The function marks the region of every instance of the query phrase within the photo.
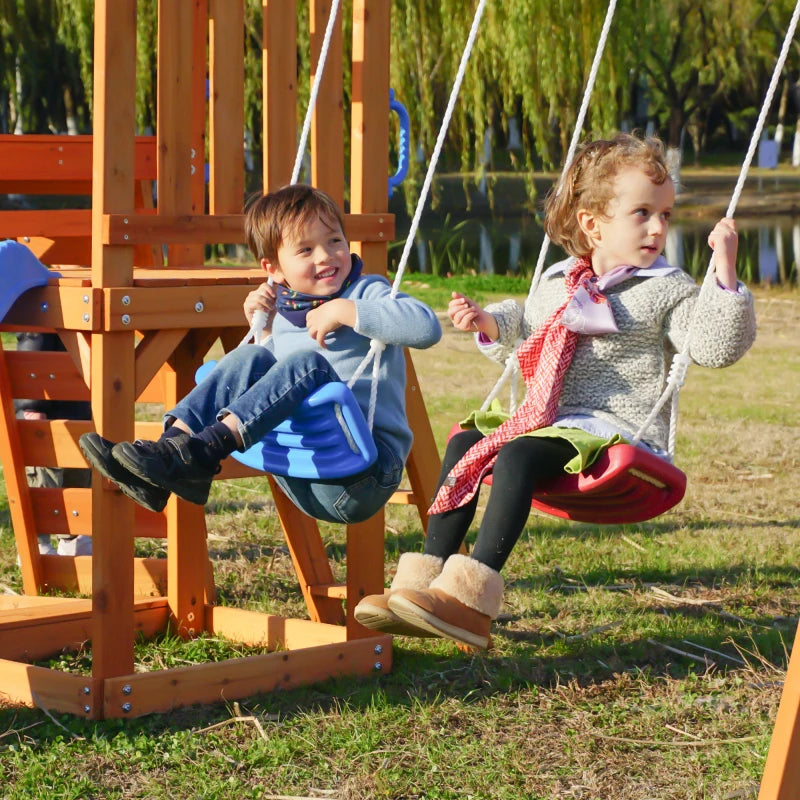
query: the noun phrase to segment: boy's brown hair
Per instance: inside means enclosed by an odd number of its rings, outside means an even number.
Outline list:
[[[582,145],[555,189],[551,190],[545,201],[545,230],[551,241],[562,247],[573,257],[589,256],[592,248],[588,239],[578,224],[577,213],[581,208],[601,217],[605,215],[614,196],[614,179],[624,168],[633,167],[642,169],[656,185],[660,185],[670,178],[666,164],[663,143],[655,137],[641,138],[634,135],[621,133],[609,140],[595,140]]]
[[[272,263],[277,263],[277,252],[285,238],[291,235],[314,218],[318,217],[327,225],[333,229],[338,225],[343,230],[344,226],[342,212],[330,196],[321,190],[305,184],[292,184],[282,187],[274,192],[259,196],[250,202],[245,209],[245,233],[248,246],[258,260],[265,259]]]

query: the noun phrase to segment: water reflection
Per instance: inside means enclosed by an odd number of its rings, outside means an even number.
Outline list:
[[[471,196],[468,204],[453,191],[452,202],[442,204],[438,212],[429,210],[424,214],[408,266],[409,271],[443,274],[475,271],[487,274],[532,274],[544,236],[539,214],[519,212],[526,204],[525,198],[504,188],[503,197],[493,197],[492,209],[481,193]],[[739,236],[738,272],[743,281],[750,284],[797,284],[800,259],[800,217],[769,215],[747,217],[739,213],[737,217]],[[665,255],[669,262],[681,267],[698,279],[706,272],[711,255],[706,239],[718,218],[700,219],[686,213],[682,219],[679,206],[672,218]],[[403,209],[395,208],[397,241],[390,253],[390,267],[396,266],[410,223]],[[565,254],[551,244],[546,263],[553,263]]]
[[[487,274],[532,274],[543,238],[542,228],[536,220],[517,220],[515,225],[501,219],[462,220],[458,230],[453,229],[454,222],[452,216],[445,221],[429,220],[421,225],[408,265],[409,271],[441,274],[474,271]],[[776,221],[738,220],[739,236],[738,272],[743,281],[753,284],[796,284],[800,259],[800,219],[788,218]],[[711,254],[706,240],[712,226],[678,221],[671,225],[665,250],[667,260],[698,278],[705,274]],[[551,244],[546,264],[553,263],[565,254]],[[397,236],[400,244],[407,232],[398,227]],[[395,266],[400,253],[400,248],[391,252]]]

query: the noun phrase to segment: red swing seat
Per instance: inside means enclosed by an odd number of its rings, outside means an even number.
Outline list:
[[[532,500],[532,508],[560,518],[599,524],[613,524],[641,522],[656,517],[678,504],[684,496],[686,487],[686,475],[673,464],[641,447],[628,444],[618,444],[610,447],[585,472],[560,476],[545,490],[536,493]],[[451,431],[451,435],[461,430],[457,423]],[[491,474],[484,479],[484,484],[491,485]]]

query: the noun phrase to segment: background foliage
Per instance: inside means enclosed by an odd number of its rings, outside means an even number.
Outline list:
[[[687,133],[696,154],[715,147],[736,146],[757,112],[794,4],[785,0],[620,0],[590,109],[586,130],[601,135],[619,127],[651,128],[677,147]],[[499,0],[488,5],[447,140],[444,168],[481,173],[488,169],[524,169],[556,167],[568,143],[606,9],[605,0]],[[87,132],[91,129],[93,1],[89,0],[0,0],[0,132]],[[474,11],[473,0],[393,0],[391,84],[412,115],[412,143],[422,164],[431,152]],[[138,121],[142,132],[155,126],[157,0],[139,0],[138,5]],[[246,0],[246,134],[256,155],[260,150],[261,0]],[[799,101],[800,56],[796,43],[787,65],[781,101],[774,109],[772,122],[796,123]],[[308,98],[308,8],[298,3],[299,114],[301,118]],[[349,49],[351,2],[344,0],[345,50]],[[422,167],[412,158],[411,195]]]

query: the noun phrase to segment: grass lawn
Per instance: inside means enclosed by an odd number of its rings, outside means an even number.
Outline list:
[[[504,572],[507,585],[504,610],[494,625],[491,651],[465,654],[443,640],[397,638],[392,673],[359,680],[342,679],[306,688],[135,719],[94,722],[28,709],[0,707],[0,795],[4,798],[337,798],[470,798],[608,800],[722,800],[755,799],[800,609],[800,542],[795,481],[798,465],[795,383],[791,376],[800,374],[800,348],[797,343],[800,296],[795,290],[757,290],[758,340],[749,355],[727,371],[692,369],[682,396],[677,461],[690,478],[685,500],[662,518],[638,525],[601,527],[532,516]],[[221,603],[265,611],[304,615],[303,604],[269,494],[258,480],[215,483],[208,511],[209,542]],[[413,358],[440,448],[452,423],[486,396],[498,373],[475,352],[470,337],[447,330],[442,344]],[[137,647],[138,670],[230,656],[235,647],[205,637],[188,643],[167,638]],[[409,275],[403,287],[442,310],[452,285],[483,301],[527,292],[525,283],[498,286],[478,279],[438,280]],[[408,507],[389,506],[385,575],[389,581],[401,551],[421,548],[421,528]],[[0,591],[20,591],[7,498],[0,488]],[[344,531],[327,525],[323,530],[335,574],[344,572]],[[66,654],[56,664],[73,672],[89,669],[89,654]]]

